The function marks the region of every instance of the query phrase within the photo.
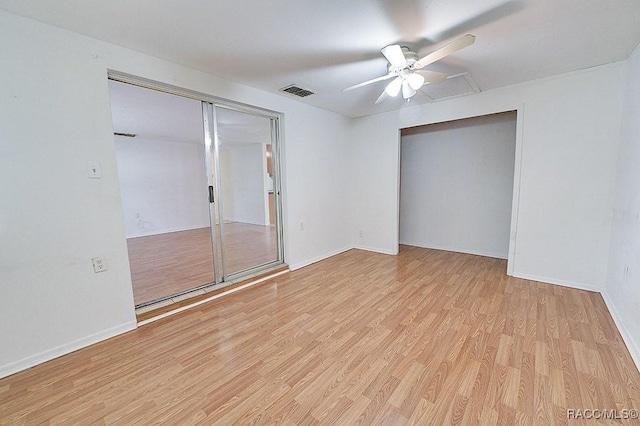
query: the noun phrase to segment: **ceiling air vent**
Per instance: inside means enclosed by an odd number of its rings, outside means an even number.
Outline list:
[[[280,91],[286,92],[296,96],[302,97],[306,97],[315,93],[311,91],[306,89],[301,88],[295,85],[291,85],[280,89]]]
[[[117,136],[127,137],[132,138],[134,138],[138,135],[136,134],[128,133],[114,132],[114,135]]]

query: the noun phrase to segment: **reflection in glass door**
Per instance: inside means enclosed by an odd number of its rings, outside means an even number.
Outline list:
[[[278,181],[277,170],[274,163],[274,146],[277,142],[277,124],[275,118],[224,107],[212,107],[212,114],[214,125],[214,143],[212,160],[216,193],[220,194],[216,208],[217,226],[218,275],[225,281],[246,271],[272,264],[281,260],[280,241],[276,185]]]
[[[204,168],[205,163],[204,134],[200,101],[116,81],[109,81],[109,85],[114,132],[114,140],[135,305],[141,306],[207,285],[215,281],[213,263],[212,230],[207,199],[207,175]]]
[[[277,113],[231,102],[211,99],[205,95],[111,72],[109,83],[120,185],[135,303],[139,307],[236,279],[284,262],[281,221],[278,143],[280,117]]]

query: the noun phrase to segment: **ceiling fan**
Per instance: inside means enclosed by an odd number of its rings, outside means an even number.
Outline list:
[[[387,96],[395,97],[402,91],[403,98],[408,102],[410,98],[416,94],[417,90],[425,84],[440,83],[448,78],[447,74],[423,69],[424,67],[475,43],[475,36],[468,34],[419,59],[416,53],[406,47],[396,44],[387,46],[380,50],[382,54],[389,62],[388,74],[349,87],[343,90],[345,92],[377,82],[392,79],[375,103],[379,103]]]

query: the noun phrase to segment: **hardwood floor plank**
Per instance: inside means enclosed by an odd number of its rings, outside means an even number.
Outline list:
[[[198,306],[127,333],[0,380],[0,424],[296,424],[567,424],[567,409],[638,409],[640,404],[640,376],[600,296],[589,292],[507,277],[503,260],[402,246],[398,257],[353,250]],[[578,419],[568,424],[587,424]]]
[[[138,305],[214,282],[211,228],[207,227],[127,239],[130,267],[134,293],[134,302]],[[225,265],[227,274],[236,272],[275,261],[277,257],[277,243],[275,227],[256,225],[238,222],[224,223],[225,237]]]

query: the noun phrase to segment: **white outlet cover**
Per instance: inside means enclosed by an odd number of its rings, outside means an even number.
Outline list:
[[[108,267],[106,261],[104,257],[95,257],[91,259],[93,266],[94,272],[97,273],[107,271]]]

